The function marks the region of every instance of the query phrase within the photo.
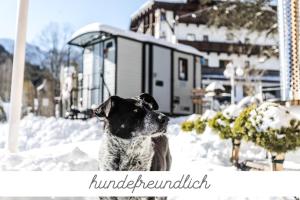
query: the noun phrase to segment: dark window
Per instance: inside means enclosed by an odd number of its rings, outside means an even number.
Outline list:
[[[113,43],[111,42],[109,42],[106,44],[106,48],[109,48],[113,47]]]
[[[249,38],[245,38],[245,43],[248,44],[250,43],[250,39]]]
[[[208,65],[208,61],[209,63],[208,59],[202,57],[201,60],[201,66],[207,67]]]
[[[208,35],[203,35],[203,41],[209,41],[209,39]]]
[[[245,68],[249,68],[250,66],[250,61],[245,61]]]
[[[232,61],[230,60],[219,60],[219,67],[222,68],[226,68],[226,65]]]
[[[164,32],[163,31],[160,35],[161,40],[162,39],[166,39],[166,33]]]
[[[188,79],[188,63],[187,59],[181,58],[179,58],[178,65],[178,79],[180,80],[187,81]]]
[[[145,17],[144,24],[144,29],[143,31],[145,34],[149,26],[149,17],[147,14]]]

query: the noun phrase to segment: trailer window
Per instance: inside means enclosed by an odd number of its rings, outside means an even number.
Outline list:
[[[178,79],[180,80],[187,81],[188,79],[188,64],[187,59],[181,58],[179,58],[178,65]]]

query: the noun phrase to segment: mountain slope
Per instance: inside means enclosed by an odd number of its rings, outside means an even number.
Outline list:
[[[37,46],[30,44],[27,43],[26,46],[26,62],[27,62],[33,65],[37,65],[41,67],[43,66],[42,64],[44,61],[46,57],[46,52],[44,52]],[[0,40],[0,45],[4,47],[5,50],[11,54],[13,54],[14,50],[14,42],[12,39],[2,38]]]

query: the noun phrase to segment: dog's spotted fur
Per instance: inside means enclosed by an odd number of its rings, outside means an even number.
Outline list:
[[[105,133],[105,137],[103,141],[102,149],[100,151],[100,156],[99,154],[100,162],[100,170],[115,171],[150,171],[153,157],[154,153],[151,137],[142,136],[129,140],[124,139],[114,136],[109,133]]]
[[[95,114],[100,117],[104,117],[107,121],[107,125],[103,142],[99,155],[99,166],[100,170],[113,171],[161,171],[170,169],[171,159],[167,138],[164,134],[166,130],[168,119],[165,115],[156,111],[158,108],[156,101],[149,94],[143,94],[136,98],[125,99],[115,96],[112,97],[95,110]],[[139,197],[127,197],[121,198],[111,197],[109,198],[101,198],[104,199],[117,200],[130,199],[139,200],[144,199],[148,200],[161,199],[166,199],[150,197],[145,198]]]

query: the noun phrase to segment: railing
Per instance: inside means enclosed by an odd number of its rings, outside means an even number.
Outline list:
[[[222,42],[202,41],[196,41],[178,40],[178,42],[187,45],[192,46],[200,51],[208,52],[225,53],[245,54],[248,55],[257,55],[262,53],[263,51],[272,49],[272,46],[264,45],[258,45],[239,43],[226,43]]]
[[[225,68],[219,67],[202,66],[202,75],[217,75],[224,76],[224,72]],[[280,72],[276,70],[265,70],[263,74],[263,77],[278,77],[280,76]]]

